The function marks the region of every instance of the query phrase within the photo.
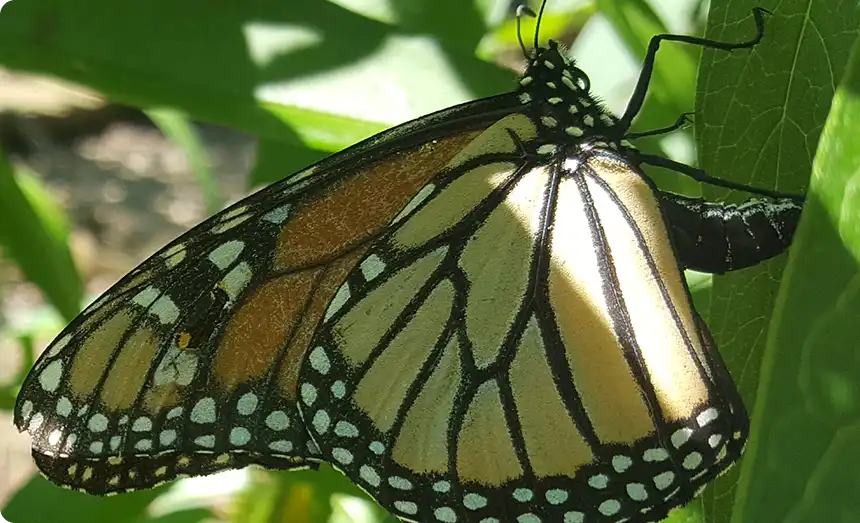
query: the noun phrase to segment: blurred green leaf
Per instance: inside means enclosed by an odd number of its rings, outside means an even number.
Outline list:
[[[854,45],[846,74],[837,92],[817,150],[808,199],[780,290],[764,356],[758,404],[753,427],[758,435],[749,446],[741,480],[743,495],[735,512],[735,521],[777,522],[860,521],[860,475],[860,454],[856,451],[860,443],[860,365],[860,215],[860,149],[856,148],[860,129],[860,39]]]
[[[300,0],[286,4],[274,2],[220,4],[217,9],[203,0],[176,2],[165,0],[120,5],[103,0],[84,0],[72,4],[59,0],[31,0],[6,4],[0,16],[0,65],[58,76],[96,88],[114,101],[142,107],[179,107],[192,117],[225,124],[260,136],[295,143],[296,139],[312,147],[330,150],[344,146],[329,140],[342,132],[335,127],[318,125],[314,116],[329,113],[365,120],[377,118],[392,124],[478,96],[498,93],[510,86],[510,73],[476,58],[472,47],[466,51],[461,42],[474,40],[475,46],[484,33],[476,12],[458,2],[456,10],[427,5],[426,18],[402,4],[405,28],[384,25],[327,2]],[[461,43],[440,46],[438,41],[410,31],[411,23],[437,31],[445,24],[459,27],[463,32],[447,36]],[[457,22],[468,12],[473,22]]]
[[[172,513],[156,517],[144,516],[139,519],[137,523],[195,523],[207,521],[211,521],[215,518],[211,510],[197,508],[179,511]]]
[[[184,114],[176,110],[165,108],[154,108],[146,111],[146,113],[162,132],[182,150],[196,179],[198,185],[201,189],[208,214],[214,214],[223,208],[224,204],[213,176],[208,156],[198,135],[192,124]]]
[[[649,87],[650,98],[677,116],[685,112],[689,112],[693,106],[698,51],[696,47],[681,43],[665,42],[660,47],[659,58],[655,61],[654,70]],[[639,59],[644,59],[650,41],[655,35],[669,32],[666,27],[646,0],[597,0],[597,4],[603,14],[607,16],[631,53]],[[672,123],[671,122],[655,123],[652,127],[661,127]]]
[[[699,76],[696,126],[701,166],[712,175],[746,184],[789,192],[802,192],[808,178],[818,138],[860,20],[860,11],[849,3],[771,4],[751,0],[742,2],[712,2],[707,38],[725,41],[740,41],[749,38],[753,24],[752,7],[766,7],[775,13],[766,19],[765,38],[755,49],[731,52],[705,50]],[[762,357],[775,296],[785,258],[780,258],[754,268],[714,278],[708,324],[751,413],[758,415],[757,395]],[[737,469],[714,483],[702,501],[708,521],[723,523],[729,520],[733,504],[726,501],[734,496]],[[726,191],[707,187],[706,196],[715,200],[726,195]],[[762,435],[757,424],[752,431],[750,447],[754,447]],[[803,243],[792,248],[793,257],[805,255]],[[750,196],[734,191],[728,196],[736,201]],[[781,490],[764,486],[775,496],[784,496]],[[788,374],[773,379],[797,380],[794,375]],[[777,521],[753,518],[745,521]]]
[[[539,38],[543,43],[550,39],[559,40],[572,28],[581,28],[597,12],[596,5],[592,2],[576,3],[570,9],[552,10],[552,2],[548,6],[541,21]],[[512,17],[506,19],[486,37],[479,48],[479,54],[483,56],[492,56],[502,50],[509,49],[519,50],[518,27],[516,18]],[[531,47],[537,24],[536,18],[526,16],[521,19],[520,28],[523,40],[527,47]]]
[[[633,130],[642,131],[660,128],[670,125],[681,115],[693,110],[696,65],[698,53],[693,46],[671,42],[662,44],[656,56],[647,96],[641,110],[634,121]],[[649,44],[654,35],[668,33],[667,27],[645,0],[596,0],[599,9],[609,20],[630,53],[640,61],[644,61]],[[696,182],[684,176],[658,169],[648,169],[648,174],[653,177],[660,189],[693,196],[700,196],[701,190]],[[637,140],[636,145],[644,152],[666,156],[661,144],[662,137],[651,137]]]
[[[71,320],[79,311],[82,298],[82,285],[75,268],[69,248],[68,228],[63,212],[52,200],[50,196],[37,180],[22,169],[16,170],[0,150],[0,242],[7,256],[15,262],[30,281],[36,284],[67,320]]]
[[[333,513],[333,498],[338,495],[347,495],[365,500],[375,517],[375,521],[383,522],[388,514],[345,476],[326,464],[321,464],[319,470],[308,470],[277,472],[254,471],[252,484],[239,495],[233,508],[231,520],[236,523],[264,523],[272,521],[287,521],[291,523],[313,523],[328,522]]]
[[[13,495],[3,511],[4,516],[12,523],[86,523],[105,522],[118,523],[138,521],[145,516],[145,511],[150,502],[165,491],[168,487],[163,487],[111,497],[99,497],[63,489],[38,476],[34,476],[23,488]]]

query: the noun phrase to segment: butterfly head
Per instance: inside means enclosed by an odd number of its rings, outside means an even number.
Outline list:
[[[580,142],[592,138],[599,138],[611,144],[621,139],[613,129],[618,120],[603,108],[600,102],[590,94],[590,82],[588,76],[571,61],[565,57],[565,51],[557,42],[550,40],[547,47],[538,47],[531,54],[528,67],[519,81],[518,97],[521,103],[536,108],[541,125],[551,131],[558,131],[564,141]]]

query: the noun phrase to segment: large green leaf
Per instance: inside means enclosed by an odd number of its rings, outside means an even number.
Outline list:
[[[298,140],[320,149],[336,149],[367,136],[360,123],[365,120],[397,123],[455,103],[505,90],[512,76],[500,68],[477,59],[467,42],[477,43],[484,34],[480,13],[466,3],[449,1],[397,9],[402,26],[385,25],[330,3],[314,0],[220,3],[216,5],[203,0],[118,3],[99,0],[68,2],[61,0],[10,1],[0,12],[0,64],[19,69],[55,75],[94,87],[115,101],[143,107],[160,106],[180,108],[193,117],[221,123],[265,137],[288,141]],[[353,119],[335,126],[314,125],[314,120],[327,113]],[[449,35],[444,45],[420,32]]]
[[[145,516],[147,506],[159,495],[166,491],[168,487],[161,487],[154,489],[106,498],[61,489],[39,476],[35,476],[27,485],[16,493],[3,510],[4,516],[12,523],[94,523],[98,522],[129,523],[138,521]]]
[[[73,262],[69,248],[69,233],[64,214],[37,179],[23,169],[16,170],[0,150],[0,246],[8,257],[17,263],[29,281],[36,284],[55,307],[69,320],[79,312],[82,298],[82,286]]]
[[[846,74],[837,92],[816,153],[808,201],[785,272],[765,351],[754,428],[758,435],[749,445],[741,479],[742,490],[734,521],[778,522],[860,521],[860,452],[860,314],[860,149],[856,146],[860,130],[860,39],[854,45]]]
[[[709,17],[708,38],[736,42],[749,37],[753,24],[751,12],[754,7],[766,7],[774,13],[766,19],[765,39],[755,49],[731,52],[706,51],[700,71],[696,125],[702,166],[712,175],[760,187],[774,188],[789,192],[801,192],[806,185],[819,137],[834,91],[843,71],[860,19],[856,4],[845,2],[782,2],[778,4],[751,0],[740,2],[714,2]],[[756,267],[714,279],[708,323],[749,408],[758,420],[757,394],[762,358],[774,301],[785,257]],[[728,522],[732,509],[731,499],[737,470],[719,481],[704,499],[705,511],[710,521]],[[755,449],[763,435],[760,423],[754,423],[750,446]],[[805,256],[807,247],[801,243],[793,248],[794,255]],[[749,196],[737,191],[727,195],[735,201]],[[710,197],[726,196],[726,192],[714,189],[707,192]],[[780,379],[796,379],[791,374]],[[784,495],[773,488],[774,495]],[[757,523],[766,519],[751,518]]]

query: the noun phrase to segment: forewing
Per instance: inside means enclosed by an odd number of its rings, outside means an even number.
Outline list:
[[[197,475],[254,463],[275,468],[296,468],[315,463],[320,458],[296,410],[298,368],[321,316],[347,275],[361,259],[369,245],[447,160],[494,118],[484,101],[430,116],[389,131],[261,191],[199,225],[145,261],[92,304],[49,345],[22,386],[15,412],[15,424],[32,435],[34,457],[41,471],[58,484],[99,494],[149,487],[181,475]]]

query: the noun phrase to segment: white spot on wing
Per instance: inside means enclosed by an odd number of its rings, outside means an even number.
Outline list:
[[[329,359],[324,349],[317,345],[309,354],[309,362],[312,368],[320,374],[325,375],[329,372],[331,367]]]
[[[143,452],[148,451],[152,448],[152,444],[151,440],[147,439],[141,439],[135,443],[134,448],[139,451]]]
[[[194,439],[194,443],[199,446],[203,447],[210,448],[214,447],[215,443],[215,435],[203,435],[205,436],[200,436]]]
[[[250,282],[252,274],[250,266],[247,262],[242,262],[237,265],[229,272],[224,277],[221,281],[221,286],[228,295],[232,301],[236,301],[247,284]]]
[[[247,205],[238,205],[238,206],[227,211],[219,218],[219,222],[223,223],[237,216],[242,214],[247,211],[248,207]]]
[[[281,224],[288,218],[291,205],[287,204],[276,208],[268,212],[262,216],[262,220],[275,224]]]
[[[190,417],[192,422],[200,424],[213,423],[215,422],[217,417],[216,412],[216,407],[214,399],[210,397],[204,397],[197,402],[193,408]]]
[[[633,463],[632,459],[627,456],[621,455],[615,455],[612,459],[612,464],[615,471],[619,473],[622,473],[628,469]]]
[[[150,285],[145,288],[132,298],[132,302],[142,307],[146,308],[150,306],[161,294],[160,290],[155,287]]]
[[[394,508],[399,511],[406,514],[411,515],[417,514],[418,508],[416,503],[408,501],[401,501],[399,500],[394,502]]]
[[[161,360],[153,376],[153,381],[156,386],[172,383],[182,387],[189,385],[193,380],[196,373],[199,356],[192,351],[184,351],[174,346],[172,346]],[[170,412],[167,417],[170,419]],[[181,411],[181,407],[177,407]]]
[[[291,452],[293,449],[293,445],[290,441],[282,440],[278,440],[270,443],[269,446],[270,449],[276,452],[287,453]]]
[[[300,388],[300,394],[303,402],[307,405],[312,405],[317,397],[317,389],[311,384],[307,383],[303,383]]]
[[[47,440],[48,444],[52,447],[56,447],[58,444],[62,436],[62,430],[56,429],[49,434]]]
[[[275,431],[283,431],[290,427],[289,418],[285,412],[279,410],[270,413],[266,418],[265,423],[268,428]]]
[[[326,433],[330,425],[331,420],[328,414],[323,410],[318,410],[315,414],[312,421],[315,430],[320,434]]]
[[[547,127],[552,128],[557,126],[558,122],[555,118],[548,116],[543,116],[540,118],[542,124]]]
[[[457,520],[455,511],[449,507],[440,507],[434,510],[434,515],[436,519],[444,523],[455,523]]]
[[[258,399],[255,393],[247,392],[242,396],[238,399],[236,407],[239,414],[246,416],[251,414],[257,409]]]
[[[95,432],[102,432],[108,429],[108,421],[107,417],[100,413],[97,413],[90,417],[88,423],[88,427],[90,431]]]
[[[229,266],[238,258],[245,246],[244,242],[237,240],[232,240],[223,243],[211,251],[208,256],[208,259],[217,267],[222,270],[226,269]]]
[[[516,488],[513,494],[514,499],[521,502],[526,502],[530,501],[533,497],[533,491],[529,489],[525,488]]]
[[[655,486],[660,490],[664,490],[668,488],[673,484],[675,476],[673,472],[669,471],[666,471],[655,476],[653,479]]]
[[[471,510],[477,510],[486,506],[488,502],[487,498],[481,495],[474,493],[469,493],[464,496],[463,501],[465,507]]]
[[[353,454],[348,450],[340,447],[336,447],[332,449],[331,454],[335,461],[344,465],[348,465],[352,463],[354,459]]]
[[[152,430],[152,423],[149,417],[142,416],[137,418],[132,425],[132,431],[137,432],[146,432]]]
[[[562,76],[562,83],[569,89],[573,91],[579,90],[578,89],[578,88],[570,78],[566,76]]]
[[[436,492],[445,493],[451,490],[451,484],[447,481],[443,480],[437,482],[433,484],[432,489]]]
[[[172,445],[177,438],[177,434],[176,430],[171,429],[167,429],[162,431],[159,435],[159,442],[162,446],[166,447]]]
[[[341,437],[350,438],[354,438],[359,436],[359,432],[356,426],[351,423],[341,420],[336,423],[334,431],[337,436]]]
[[[217,226],[212,227],[211,232],[215,234],[219,234],[227,231],[239,225],[248,220],[252,216],[249,214],[244,215],[240,216],[227,220],[223,220]]]
[[[63,373],[63,361],[58,359],[51,362],[40,372],[38,380],[43,390],[47,392],[55,392],[60,385]]]
[[[690,428],[684,427],[676,431],[671,435],[670,439],[672,443],[675,448],[679,448],[689,440],[693,432]]]
[[[50,358],[55,356],[67,345],[71,338],[71,334],[67,334],[62,337],[56,340],[51,346],[47,354],[47,357]]]
[[[543,144],[537,148],[538,154],[543,155],[550,155],[554,154],[557,150],[557,146],[553,144]]]
[[[336,380],[336,381],[332,383],[330,389],[332,393],[336,398],[341,399],[345,396],[346,392],[346,388],[344,382],[340,380]]]
[[[44,415],[40,412],[36,412],[31,418],[27,429],[31,434],[36,432],[40,428],[44,422]]]
[[[67,397],[63,396],[58,399],[56,409],[56,413],[60,416],[67,417],[72,413],[73,407],[70,401]]]
[[[696,420],[700,427],[704,427],[713,421],[718,418],[718,411],[712,407],[705,410],[697,416]]]
[[[617,513],[621,508],[620,502],[614,499],[608,499],[600,504],[598,507],[598,511],[602,514],[607,516],[611,516]]]
[[[359,475],[363,480],[369,484],[374,487],[378,487],[381,483],[381,479],[379,475],[376,470],[371,467],[367,465],[362,465],[359,470]]]
[[[251,437],[251,433],[247,428],[241,427],[234,427],[230,433],[229,440],[232,445],[238,446],[242,446],[246,444],[250,441]]]
[[[566,490],[558,489],[550,489],[545,493],[545,497],[548,503],[552,505],[559,505],[568,500],[569,494]]]
[[[301,171],[289,177],[285,180],[291,186],[307,178],[315,173],[317,167],[316,165]]]
[[[174,323],[179,316],[180,311],[171,298],[166,295],[161,295],[152,305],[150,309],[150,313],[158,317],[161,323],[167,325]]]

